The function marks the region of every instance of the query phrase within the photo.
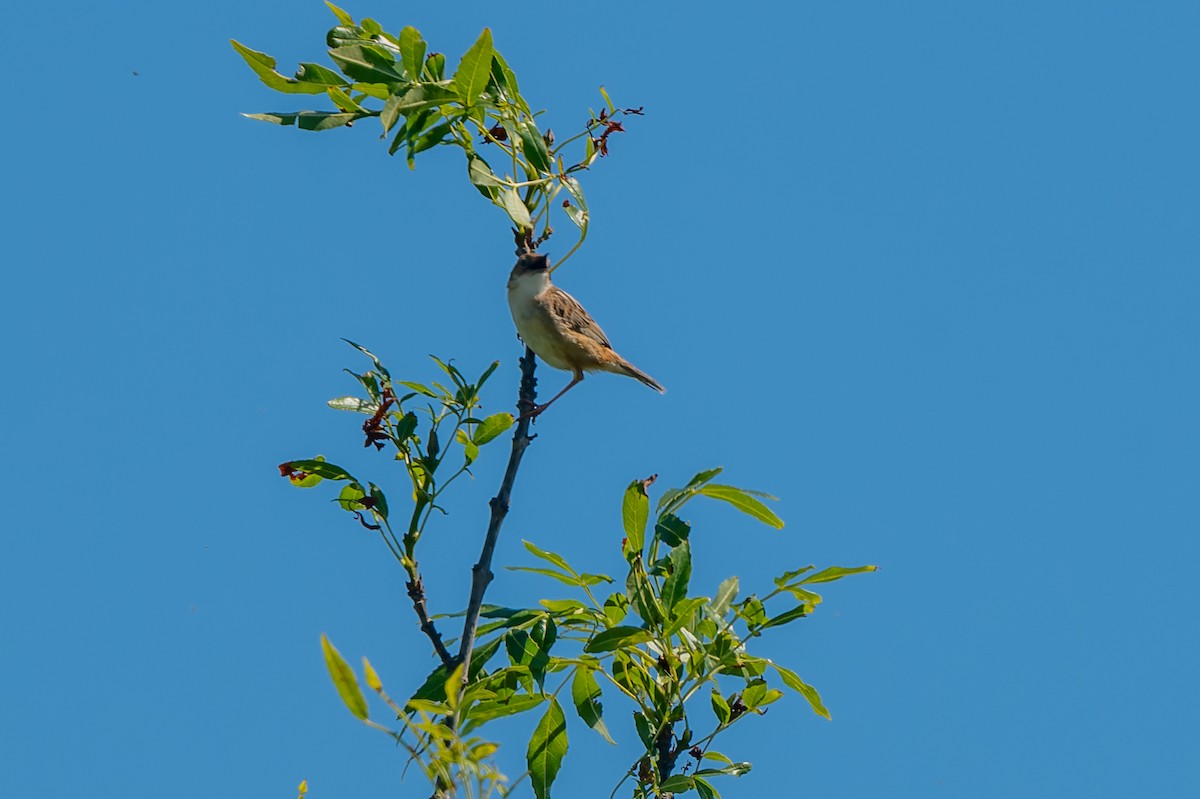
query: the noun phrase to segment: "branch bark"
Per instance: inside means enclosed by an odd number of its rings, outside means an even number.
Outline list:
[[[470,672],[471,653],[474,647],[481,608],[485,592],[493,577],[491,562],[503,522],[508,512],[512,488],[525,450],[534,437],[529,434],[531,420],[528,415],[536,406],[535,354],[527,345],[524,357],[520,358],[521,376],[518,403],[519,420],[513,437],[510,457],[498,494],[490,500],[491,514],[479,561],[472,568],[472,584],[457,661],[461,663],[464,683]]]
[[[420,623],[420,628],[431,641],[438,656],[448,671],[454,669],[455,659],[443,642],[441,634],[437,631],[433,620],[429,617],[427,607],[423,581],[418,569],[416,561],[412,561],[411,567],[408,571],[410,579],[406,584],[407,592]]]

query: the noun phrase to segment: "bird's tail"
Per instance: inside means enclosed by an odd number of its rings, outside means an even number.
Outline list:
[[[660,393],[665,393],[666,389],[652,377],[635,367],[627,361],[622,360],[618,367],[621,373],[627,374]]]

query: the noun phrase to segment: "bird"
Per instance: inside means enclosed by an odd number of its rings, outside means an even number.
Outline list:
[[[552,367],[573,372],[572,381],[548,402],[536,406],[523,416],[535,417],[584,379],[584,372],[603,371],[630,376],[661,393],[666,389],[652,377],[634,366],[616,352],[604,332],[577,300],[551,282],[549,258],[543,254],[522,250],[507,282],[508,303],[519,337],[535,354]]]

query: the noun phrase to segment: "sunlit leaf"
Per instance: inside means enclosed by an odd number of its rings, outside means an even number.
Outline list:
[[[282,93],[301,94],[323,94],[327,87],[321,83],[305,82],[286,77],[275,70],[276,60],[267,54],[253,50],[234,40],[230,40],[231,44],[251,68],[267,86]],[[291,124],[289,121],[278,124]],[[251,118],[262,118],[257,115]]]
[[[426,49],[426,43],[417,29],[411,26],[407,26],[399,34],[399,46],[403,63],[406,71],[412,80],[419,80],[421,76],[421,69],[424,61]]]
[[[748,492],[731,486],[708,484],[700,488],[698,493],[708,497],[724,501],[745,513],[772,527],[779,529],[783,528],[784,522],[762,502]]]
[[[814,711],[827,719],[831,718],[829,711],[824,706],[817,690],[803,681],[796,673],[772,662],[771,664],[778,672],[785,685],[801,694],[809,703]]]
[[[603,709],[600,699],[602,695],[601,689],[590,669],[582,667],[577,667],[572,682],[572,699],[579,717],[590,727],[611,744],[615,743],[608,731],[602,717]]]
[[[590,653],[605,652],[636,645],[653,639],[651,631],[638,627],[626,626],[617,626],[601,632],[585,645],[584,651]]]
[[[626,559],[631,561],[641,556],[644,546],[644,538],[648,517],[648,499],[644,480],[635,480],[628,487],[623,495],[622,508],[622,519],[626,542],[625,547],[625,553]]]
[[[537,799],[549,799],[551,787],[559,771],[563,759],[568,749],[565,715],[556,699],[552,698],[546,712],[535,729],[528,746],[526,758],[531,784]]]
[[[840,579],[846,576],[857,574],[877,571],[878,567],[874,565],[866,565],[858,567],[830,567],[822,570],[802,580],[800,584],[807,584],[829,582]]]
[[[690,547],[689,543],[685,540],[671,550],[668,560],[671,572],[662,585],[661,597],[662,605],[669,611],[677,604],[686,598],[692,569]]]
[[[476,428],[472,439],[477,445],[482,446],[496,438],[512,427],[515,421],[512,413],[504,412],[491,415],[485,418]]]
[[[739,587],[738,578],[734,576],[722,582],[718,588],[712,604],[714,614],[719,617],[723,617],[729,610],[730,604],[737,594]]]
[[[494,51],[491,30],[485,27],[477,40],[462,57],[453,79],[453,83],[463,103],[468,107],[474,106],[487,87],[490,75]]]
[[[327,403],[331,408],[339,410],[356,412],[368,415],[373,415],[378,409],[378,403],[351,396],[344,396],[329,400]]]
[[[368,716],[368,710],[365,699],[361,692],[356,678],[352,670],[326,636],[322,634],[321,643],[326,665],[336,689],[339,695],[351,713],[361,720],[366,720]]]

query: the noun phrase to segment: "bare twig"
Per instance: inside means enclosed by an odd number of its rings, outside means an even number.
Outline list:
[[[430,639],[439,658],[447,670],[452,670],[455,662],[454,658],[443,643],[441,634],[437,631],[433,620],[429,617],[426,602],[423,580],[419,573],[416,561],[411,561],[411,569],[407,569],[410,579],[406,584],[407,592],[412,601],[414,610],[420,623],[420,628]]]
[[[479,561],[473,566],[471,592],[457,661],[463,664],[462,674],[465,682],[469,675],[471,653],[474,645],[484,594],[493,577],[490,567],[496,542],[508,510],[512,488],[525,450],[533,439],[529,432],[531,420],[528,415],[536,406],[535,355],[527,346],[525,356],[520,360],[521,378],[518,403],[519,419],[512,441],[512,450],[499,492],[490,501],[491,515]]]

